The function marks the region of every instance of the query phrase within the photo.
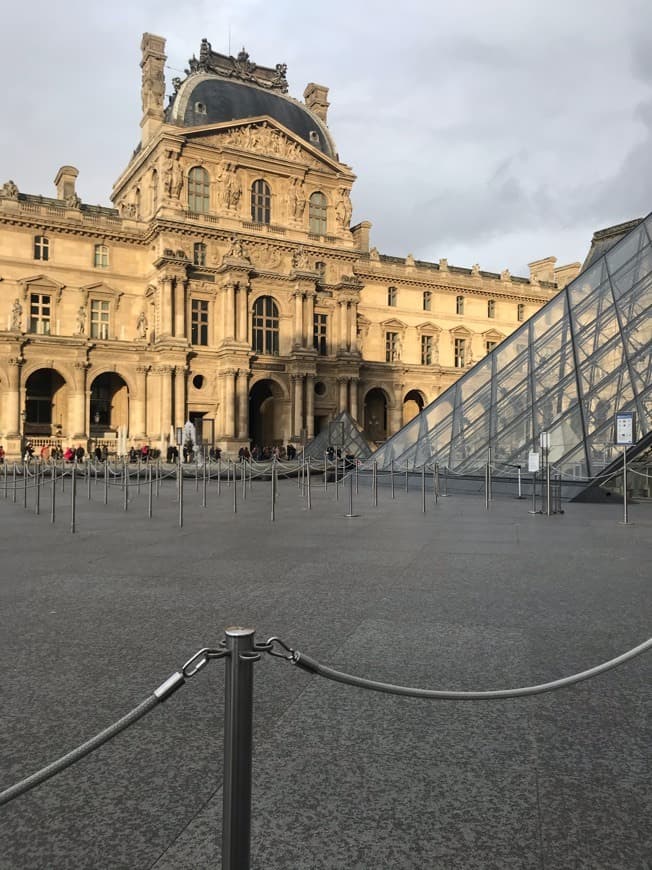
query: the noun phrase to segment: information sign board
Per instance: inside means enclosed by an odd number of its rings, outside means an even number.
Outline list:
[[[615,415],[615,441],[616,445],[631,445],[635,443],[635,416],[634,412],[622,412]]]

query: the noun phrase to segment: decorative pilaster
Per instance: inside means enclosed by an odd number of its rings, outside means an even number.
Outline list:
[[[174,412],[175,428],[183,427],[186,421],[186,386],[187,366],[177,366],[173,368],[174,390]]]
[[[136,367],[137,379],[137,391],[130,404],[132,411],[132,422],[134,434],[134,438],[143,440],[147,438],[147,376],[151,366],[144,365]]]
[[[313,375],[310,374],[306,376],[306,420],[307,440],[310,441],[314,438],[314,383],[315,379]]]
[[[236,369],[228,369],[224,371],[224,397],[223,420],[223,427],[225,438],[233,438],[235,433],[235,385]]]
[[[86,375],[90,364],[86,361],[77,361],[72,364],[74,374],[68,410],[68,431],[72,433],[72,439],[86,440],[88,436],[86,405]]]
[[[232,282],[227,282],[225,286],[226,292],[226,296],[224,304],[223,320],[224,326],[224,340],[235,340],[235,284]]]
[[[248,335],[248,284],[242,280],[238,285],[237,300],[237,310],[238,322],[237,337],[238,341],[249,344]]]
[[[239,369],[237,376],[237,399],[238,415],[237,413],[238,425],[237,430],[239,438],[244,440],[249,438],[248,389],[248,385],[250,373],[247,369]]]
[[[172,276],[164,276],[160,279],[159,290],[159,314],[160,330],[159,337],[168,336],[172,335],[173,330],[172,315],[172,306],[174,287],[174,282]]]
[[[294,341],[294,346],[298,348],[303,347],[303,292],[297,287],[294,292],[295,306]]]
[[[13,357],[8,360],[8,378],[9,382],[5,400],[5,408],[7,427],[6,438],[20,438],[20,381],[21,367],[25,361],[23,357]]]
[[[294,420],[293,429],[295,438],[299,437],[303,426],[303,375],[296,374],[292,376],[294,399]]]
[[[314,303],[316,295],[315,291],[312,290],[305,293],[305,324],[304,328],[305,346],[311,349],[313,345],[314,323]]]
[[[174,335],[178,338],[186,338],[186,293],[187,281],[178,277],[175,279],[174,294]]]
[[[172,366],[161,366],[153,370],[159,375],[160,387],[160,439],[167,440],[173,422],[172,417],[172,375],[174,370]]]
[[[338,304],[338,345],[341,351],[345,351],[348,350],[347,345],[347,303],[341,300]]]
[[[345,377],[337,377],[339,395],[338,400],[338,412],[348,411],[347,402],[348,379]]]
[[[353,377],[350,381],[350,415],[356,422],[358,419],[358,393],[359,379]]]

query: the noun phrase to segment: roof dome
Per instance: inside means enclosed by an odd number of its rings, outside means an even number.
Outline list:
[[[264,116],[274,119],[311,145],[332,158],[336,157],[334,145],[324,123],[302,103],[286,95],[287,83],[284,64],[278,64],[274,70],[253,64],[244,50],[235,58],[212,52],[210,44],[203,40],[199,61],[192,57],[188,76],[184,81],[174,80],[176,91],[166,112],[167,122],[186,127],[201,126]]]

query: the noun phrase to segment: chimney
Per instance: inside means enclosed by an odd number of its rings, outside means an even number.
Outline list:
[[[372,225],[370,221],[363,221],[351,228],[351,232],[356,248],[362,253],[369,253],[370,233]]]
[[[142,80],[141,95],[143,115],[141,122],[142,135],[141,139],[143,146],[153,137],[164,121],[164,108],[165,86],[164,67],[166,59],[165,50],[165,38],[156,35],[145,33],[142,38],[141,45],[142,60],[141,58]]]
[[[72,166],[67,165],[60,168],[54,180],[57,193],[57,199],[62,200],[66,200],[76,195],[75,183],[79,173],[78,169]]]
[[[306,107],[321,119],[326,125],[327,121],[327,114],[329,106],[328,98],[328,87],[314,83],[309,83],[304,90],[304,98]]]

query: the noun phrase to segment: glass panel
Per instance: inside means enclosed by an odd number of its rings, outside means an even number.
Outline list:
[[[567,290],[571,309],[574,309],[595,292],[597,288],[606,289],[611,296],[611,290],[605,264],[604,259],[600,259],[585,272],[581,274],[572,282],[568,286]]]
[[[609,273],[612,278],[621,270],[631,268],[631,260],[638,255],[643,247],[649,244],[646,232],[644,226],[639,226],[626,235],[625,237],[606,253],[605,257]]]

